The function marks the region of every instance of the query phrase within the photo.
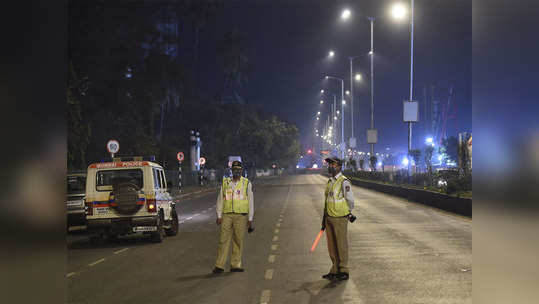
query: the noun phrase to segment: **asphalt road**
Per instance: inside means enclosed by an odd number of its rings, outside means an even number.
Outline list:
[[[310,303],[471,303],[472,281],[472,223],[470,219],[447,213],[398,198],[353,186],[356,202],[355,212],[359,219],[349,227],[350,280],[336,283],[320,278],[329,270],[331,263],[327,252],[325,234],[314,252],[310,253],[310,247],[320,228],[323,203],[323,192],[327,179],[318,175],[301,175],[268,179],[255,184],[255,232],[246,236],[243,264],[247,272],[211,275],[215,260],[218,237],[218,228],[215,223],[215,210],[216,192],[195,195],[179,203],[180,232],[177,236],[166,238],[163,243],[155,244],[138,235],[120,239],[97,248],[92,247],[83,232],[68,234],[68,262],[66,276],[68,284],[68,303]]]

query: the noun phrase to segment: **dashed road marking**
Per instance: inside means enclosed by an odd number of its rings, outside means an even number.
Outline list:
[[[275,261],[276,256],[274,255],[269,255],[268,260],[269,263],[274,263]]]
[[[92,263],[88,264],[89,267],[94,266],[106,260],[104,259],[106,258],[101,258],[103,259],[100,259]]]
[[[279,218],[278,221],[281,222],[282,222],[282,218]]]
[[[189,220],[193,218],[194,217],[187,217],[186,220]]]
[[[271,250],[276,251],[278,247],[278,245],[277,244],[273,244],[272,246],[271,244]]]
[[[272,269],[267,269],[265,273],[265,279],[267,280],[271,280],[273,277],[274,270]]]
[[[275,229],[275,234],[278,234],[279,233],[279,229]]]
[[[193,217],[199,216],[201,214],[199,213],[195,214],[194,213]]]
[[[274,236],[272,240],[274,242],[276,242],[278,240],[278,236]]]
[[[118,254],[128,250],[130,248],[125,248],[114,252],[114,254]]]
[[[271,296],[271,291],[269,290],[263,290],[261,296],[260,304],[268,304],[270,300]]]
[[[280,227],[281,225],[282,224],[278,223],[277,222],[276,227]]]
[[[67,278],[68,278],[76,274],[76,272],[71,272],[67,274],[66,277]]]

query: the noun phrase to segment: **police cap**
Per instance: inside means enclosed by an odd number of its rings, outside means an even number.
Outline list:
[[[242,169],[243,167],[241,162],[239,161],[233,161],[232,164],[232,169]]]
[[[329,157],[331,158],[326,158],[325,160],[328,164],[332,163],[336,163],[337,165],[342,166],[342,160],[336,157]]]

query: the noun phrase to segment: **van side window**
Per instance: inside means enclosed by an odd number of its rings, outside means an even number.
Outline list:
[[[163,170],[159,170],[161,178],[161,183],[162,187],[166,189],[167,188],[166,179],[165,175]]]
[[[161,187],[161,180],[157,169],[155,168],[153,168],[154,187],[156,189],[160,189]]]

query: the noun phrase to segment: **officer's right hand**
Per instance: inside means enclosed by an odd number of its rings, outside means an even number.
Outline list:
[[[216,220],[216,224],[219,225],[221,225],[222,221],[222,218],[217,218]]]

